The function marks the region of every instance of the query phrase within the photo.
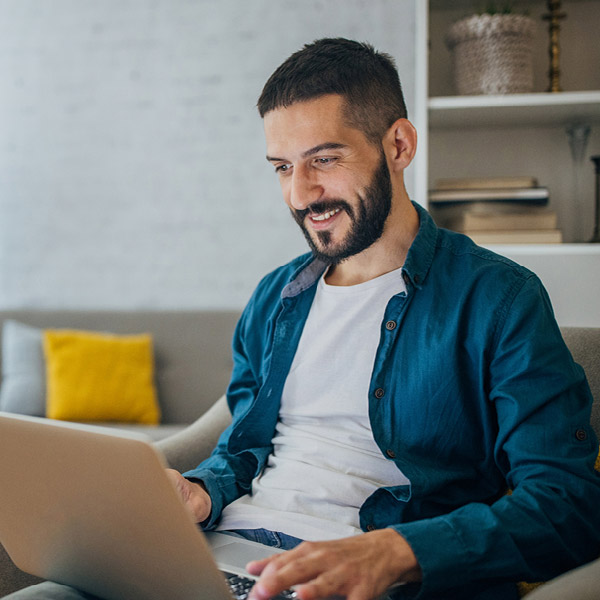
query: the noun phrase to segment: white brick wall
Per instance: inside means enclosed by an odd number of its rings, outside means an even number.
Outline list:
[[[276,178],[266,162],[262,126],[254,105],[265,80],[283,59],[309,41],[329,34],[367,40],[396,56],[410,111],[414,102],[414,0],[41,0],[1,0],[0,11],[0,308],[25,307],[56,308],[241,308],[262,274],[305,250],[305,243],[282,202]]]

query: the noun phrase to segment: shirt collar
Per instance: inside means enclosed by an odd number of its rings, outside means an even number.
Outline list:
[[[419,229],[415,238],[408,252],[406,260],[402,271],[415,287],[421,288],[427,276],[434,258],[438,233],[438,228],[427,210],[413,201],[413,205],[417,211],[419,218]]]
[[[281,295],[282,299],[294,297],[298,295],[306,290],[316,283],[328,266],[325,262],[310,255],[294,273],[289,283],[283,289]]]
[[[428,273],[433,260],[438,233],[438,229],[428,212],[418,204],[413,201],[413,205],[417,211],[419,218],[419,230],[409,250],[403,269],[403,273],[410,281],[414,287],[421,288]],[[310,255],[294,273],[289,283],[283,288],[281,298],[290,298],[298,295],[315,284],[328,267],[327,263]]]

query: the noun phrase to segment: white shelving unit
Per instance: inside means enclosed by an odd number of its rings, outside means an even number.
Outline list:
[[[566,133],[568,126],[584,124],[592,127],[585,158],[585,180],[581,189],[591,236],[594,201],[594,169],[588,157],[600,154],[600,50],[596,41],[600,27],[600,0],[566,0],[562,6],[568,17],[561,25],[561,77],[565,92],[546,94],[548,59],[547,53],[548,41],[547,26],[541,17],[547,10],[545,0],[522,0],[531,16],[539,22],[534,53],[535,93],[498,96],[456,96],[453,89],[451,56],[444,43],[445,32],[451,23],[473,12],[481,3],[465,0],[450,3],[439,0],[429,0],[420,18],[426,20],[426,40],[417,40],[417,53],[424,50],[428,56],[426,67],[427,77],[420,90],[426,101],[427,110],[418,124],[426,129],[426,136],[421,135],[421,150],[425,148],[427,159],[417,178],[417,194],[423,198],[439,177],[451,177],[518,175],[532,175],[550,189],[552,207],[559,213],[559,219],[567,219],[574,205],[572,195],[574,171]],[[559,321],[562,325],[600,326],[600,245],[580,243],[498,246],[493,249],[529,267],[539,275],[550,293]]]
[[[457,96],[435,97],[428,99],[429,124],[431,128],[484,127],[547,126],[566,126],[576,121],[591,124],[600,124],[600,91],[576,91],[557,94],[543,93],[520,94],[508,96]]]

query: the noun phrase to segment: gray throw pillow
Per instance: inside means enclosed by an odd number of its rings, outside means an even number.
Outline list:
[[[36,416],[46,416],[46,385],[45,362],[43,351],[43,330],[12,320],[8,320],[4,322],[2,334],[2,384],[0,390],[0,410],[4,411]]]

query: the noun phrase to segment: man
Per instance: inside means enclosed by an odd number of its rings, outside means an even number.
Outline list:
[[[204,528],[226,530],[291,550],[247,567],[260,578],[251,595],[263,600],[295,584],[302,600],[344,595],[353,600],[375,598],[397,583],[396,597],[494,599],[518,598],[516,581],[545,579],[597,557],[600,552],[600,481],[592,466],[599,447],[589,422],[591,397],[582,369],[574,364],[562,340],[545,291],[532,272],[475,245],[465,236],[438,229],[426,211],[408,199],[403,176],[416,151],[416,132],[407,118],[398,75],[390,58],[366,45],[342,39],[321,39],[286,59],[267,82],[257,105],[264,120],[268,160],[279,177],[285,201],[305,235],[312,251],[264,277],[246,308],[233,336],[234,367],[227,397],[234,418],[211,457],[185,476],[169,473],[187,506]]]
[[[467,237],[437,229],[428,214],[410,201],[404,186],[404,172],[415,154],[416,134],[407,117],[397,72],[388,57],[354,41],[322,39],[285,60],[267,82],[258,103],[266,134],[267,158],[277,172],[286,202],[313,251],[268,275],[258,287],[238,325],[234,340],[235,367],[227,396],[234,420],[210,459],[182,478],[172,475],[197,520],[206,527],[244,531],[263,528],[313,542],[248,568],[261,577],[252,594],[262,600],[294,584],[304,600],[340,595],[359,600],[376,597],[396,582],[416,582],[422,597],[516,598],[516,581],[544,579],[596,557],[600,553],[599,480],[592,467],[599,448],[589,422],[591,396],[581,369],[573,363],[562,341],[545,291],[532,273],[471,243]]]

